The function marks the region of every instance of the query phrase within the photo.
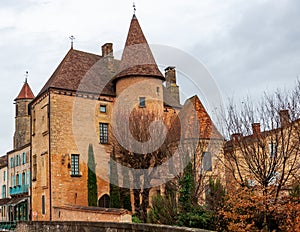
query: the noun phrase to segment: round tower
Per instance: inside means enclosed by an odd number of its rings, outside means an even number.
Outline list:
[[[20,92],[16,98],[14,99],[15,103],[15,123],[14,144],[14,149],[17,149],[29,143],[30,143],[30,117],[29,113],[28,104],[33,100],[34,96],[30,87],[26,79],[24,84]]]

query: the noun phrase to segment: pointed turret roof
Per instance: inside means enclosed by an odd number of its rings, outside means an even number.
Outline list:
[[[28,83],[27,82],[27,77],[25,81],[25,82],[20,92],[16,98],[15,97],[15,102],[16,100],[27,99],[34,99],[34,95]]]
[[[164,77],[158,68],[150,48],[144,35],[136,16],[134,14],[130,24],[130,26],[121,61],[119,72],[115,77],[115,80],[118,79],[129,76],[150,76],[156,78],[162,79],[164,82],[165,78]]]

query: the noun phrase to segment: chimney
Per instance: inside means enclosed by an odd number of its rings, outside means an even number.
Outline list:
[[[110,56],[112,57],[113,55],[113,44],[111,43],[104,43],[106,44],[102,45],[102,55],[103,57]]]
[[[285,127],[289,125],[288,124],[290,123],[289,111],[287,110],[280,110],[279,114],[280,116],[281,127]]]
[[[261,131],[260,128],[260,123],[253,123],[252,125],[252,129],[253,135],[259,135]]]
[[[166,68],[165,69],[166,87],[167,93],[169,97],[167,103],[171,105],[172,106],[176,106],[180,105],[179,91],[179,87],[176,83],[176,71],[175,67],[171,66],[170,66]]]
[[[170,66],[165,69],[166,87],[167,87],[167,88],[173,85],[177,86],[176,85],[176,71],[175,67],[171,66]]]
[[[231,135],[231,140],[235,143],[237,143],[241,141],[242,135],[241,133],[236,133]]]

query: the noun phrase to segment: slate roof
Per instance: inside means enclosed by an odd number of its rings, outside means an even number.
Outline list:
[[[27,80],[26,80],[20,92],[16,98],[15,97],[15,102],[16,100],[27,99],[34,99],[34,95],[28,83],[27,84]]]
[[[115,93],[113,85],[111,81],[113,77],[118,66],[119,61],[115,60],[112,58],[103,57],[98,55],[77,50],[73,49],[70,49],[55,71],[47,82],[41,90],[38,96],[44,93],[50,88],[56,88],[66,90],[77,91],[81,91],[90,93],[94,93],[104,95],[115,96]]]
[[[115,80],[125,77],[130,76],[150,76],[161,79],[161,80],[165,81],[165,78],[159,70],[152,53],[145,37],[138,21],[134,14],[131,21],[129,30],[127,38],[121,60],[120,68],[117,75],[116,74]]]

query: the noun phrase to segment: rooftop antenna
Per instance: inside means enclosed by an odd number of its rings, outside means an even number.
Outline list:
[[[134,16],[136,12],[136,6],[134,2],[133,3],[133,4]]]
[[[73,49],[73,45],[75,38],[72,34],[69,38],[71,41],[71,49]]]
[[[25,74],[25,82],[23,83],[27,83],[27,79],[29,74],[28,75],[28,71],[26,71]]]

